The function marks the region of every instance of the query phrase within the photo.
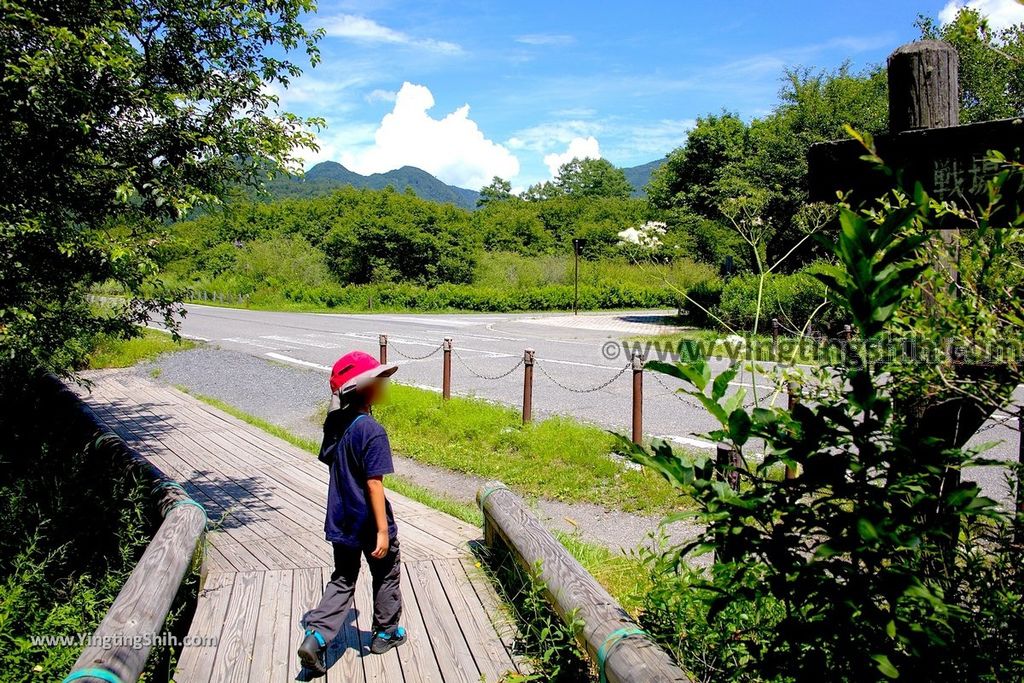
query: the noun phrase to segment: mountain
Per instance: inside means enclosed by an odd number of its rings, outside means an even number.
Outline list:
[[[379,190],[391,186],[401,193],[410,188],[419,198],[440,203],[451,203],[466,209],[475,209],[479,192],[446,184],[432,175],[416,167],[406,166],[388,172],[363,175],[350,170],[337,162],[326,161],[317,164],[308,170],[302,178],[282,176],[267,183],[266,188],[273,198],[308,197],[327,193],[336,188],[346,186]]]
[[[645,188],[649,181],[653,172],[664,164],[667,159],[663,158],[641,165],[622,169],[627,179],[634,188],[633,193],[633,197],[642,197],[646,196]]]
[[[410,188],[419,198],[440,203],[450,203],[469,210],[475,210],[479,192],[446,184],[426,171],[412,166],[406,166],[384,173],[361,175],[334,161],[325,161],[312,166],[302,178],[280,176],[267,183],[266,188],[273,199],[315,196],[325,194],[336,188],[346,186],[379,190],[391,186],[401,193]],[[637,197],[646,197],[645,189],[653,171],[665,163],[663,158],[641,165],[622,169],[633,188],[632,196]]]

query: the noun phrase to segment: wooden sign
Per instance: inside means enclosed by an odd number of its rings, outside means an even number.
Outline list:
[[[930,195],[941,200],[977,200],[985,197],[987,182],[998,169],[998,164],[989,161],[989,151],[999,151],[1009,160],[1024,161],[1024,119],[1016,118],[961,126],[908,131],[881,136],[875,139],[876,151],[889,168],[901,170],[903,187],[910,189],[918,181]],[[873,163],[862,159],[867,153],[863,145],[855,139],[814,144],[808,153],[809,175],[809,194],[811,201],[835,201],[837,191],[851,192],[854,204],[876,199],[897,185],[896,180],[880,171]]]

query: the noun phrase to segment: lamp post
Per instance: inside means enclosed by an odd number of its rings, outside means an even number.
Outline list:
[[[574,315],[578,315],[578,288],[579,266],[579,260],[580,252],[583,240],[578,238],[572,239],[574,254],[574,298],[573,311]]]

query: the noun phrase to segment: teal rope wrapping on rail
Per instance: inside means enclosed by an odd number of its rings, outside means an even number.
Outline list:
[[[607,683],[606,667],[607,657],[618,644],[628,637],[640,635],[646,636],[648,634],[641,629],[632,627],[625,627],[613,631],[605,640],[598,650],[597,654],[599,677],[600,683]]]
[[[184,488],[180,483],[173,481],[164,481],[156,484],[153,488],[153,492],[159,491],[165,489],[176,489],[181,491],[187,495]]]
[[[188,499],[179,500],[172,504],[167,510],[165,516],[178,507],[191,505],[197,508],[203,512],[204,518],[208,519],[208,516],[204,506],[189,497]]]
[[[483,512],[485,503],[489,496],[497,491],[506,490],[510,490],[505,486],[496,486],[484,490],[480,497],[479,505],[481,512]]]
[[[63,679],[63,683],[88,678],[95,678],[110,683],[124,683],[116,674],[105,669],[89,668],[71,672],[68,676]]]

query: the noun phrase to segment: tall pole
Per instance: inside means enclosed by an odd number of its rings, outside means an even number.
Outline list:
[[[522,419],[524,425],[532,421],[532,395],[535,353],[533,349],[528,348],[524,350],[524,377]]]
[[[632,442],[639,445],[642,441],[643,429],[643,374],[644,362],[643,357],[633,352],[632,359],[633,380],[632,387]]]
[[[581,241],[580,239],[573,239],[574,261],[574,296],[573,311],[574,315],[578,315],[578,288],[579,266],[579,257]]]
[[[799,401],[799,387],[796,381],[789,381],[787,385],[788,403],[787,407],[790,412],[795,408]],[[791,480],[796,478],[798,474],[797,469],[795,465],[791,466],[787,465],[785,475],[786,479]]]
[[[445,400],[450,399],[451,391],[451,368],[452,338],[445,338],[442,345],[443,351],[443,367],[442,390],[442,396]]]

